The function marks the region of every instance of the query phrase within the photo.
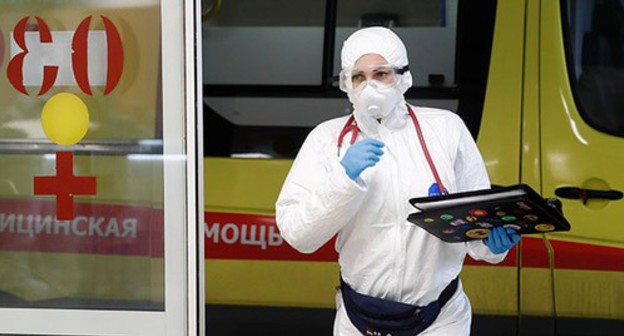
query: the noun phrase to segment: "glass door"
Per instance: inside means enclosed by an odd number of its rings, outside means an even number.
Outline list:
[[[201,135],[200,110],[195,59],[202,59],[196,48],[198,12],[194,1],[48,0],[0,1],[0,170],[0,334],[41,335],[177,335],[202,333],[203,290],[202,249],[199,215],[203,205]]]

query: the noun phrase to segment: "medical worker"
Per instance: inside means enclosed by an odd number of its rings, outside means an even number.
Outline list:
[[[312,130],[300,150],[287,177],[276,204],[276,220],[282,236],[294,248],[304,253],[312,253],[337,234],[336,249],[339,253],[341,288],[337,296],[337,312],[334,324],[334,335],[378,335],[382,336],[435,335],[469,335],[471,319],[470,304],[458,279],[466,253],[475,259],[495,263],[501,262],[510,248],[518,242],[519,237],[514,231],[500,228],[491,231],[487,239],[460,243],[446,243],[406,220],[409,214],[416,211],[408,202],[409,198],[490,188],[489,179],[481,156],[469,132],[460,118],[453,113],[445,110],[407,105],[403,95],[412,84],[406,48],[397,35],[384,27],[371,27],[356,31],[344,43],[341,54],[340,87],[347,95],[354,108],[353,114],[324,122]]]

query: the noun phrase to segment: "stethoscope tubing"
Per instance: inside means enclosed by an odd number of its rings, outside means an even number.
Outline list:
[[[447,190],[443,185],[432,158],[429,152],[418,120],[415,114],[409,104],[406,104],[410,118],[411,118],[416,130],[417,135],[426,159],[434,177],[440,189],[441,194],[447,194]],[[338,138],[337,145],[337,156],[339,157],[344,138],[350,131],[351,133],[350,143],[352,146],[355,142],[359,133],[359,127],[358,127],[353,114],[351,114],[341,131]]]

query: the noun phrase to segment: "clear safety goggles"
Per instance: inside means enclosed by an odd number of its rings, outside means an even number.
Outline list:
[[[351,92],[360,90],[364,88],[366,83],[373,82],[378,88],[389,88],[396,85],[401,75],[408,71],[410,69],[407,65],[401,68],[396,68],[389,65],[371,65],[371,66],[351,68],[346,68],[341,71],[339,77],[339,81],[340,89],[345,92]]]

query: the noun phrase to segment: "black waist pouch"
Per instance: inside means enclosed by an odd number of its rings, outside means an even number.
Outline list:
[[[382,299],[358,293],[349,286],[345,281],[341,278],[341,289],[343,300],[347,314],[351,322],[363,335],[382,336],[412,336],[417,335],[431,325],[435,320],[443,307],[457,290],[458,278],[455,278],[442,292],[438,299],[425,306],[416,306],[394,301]]]

